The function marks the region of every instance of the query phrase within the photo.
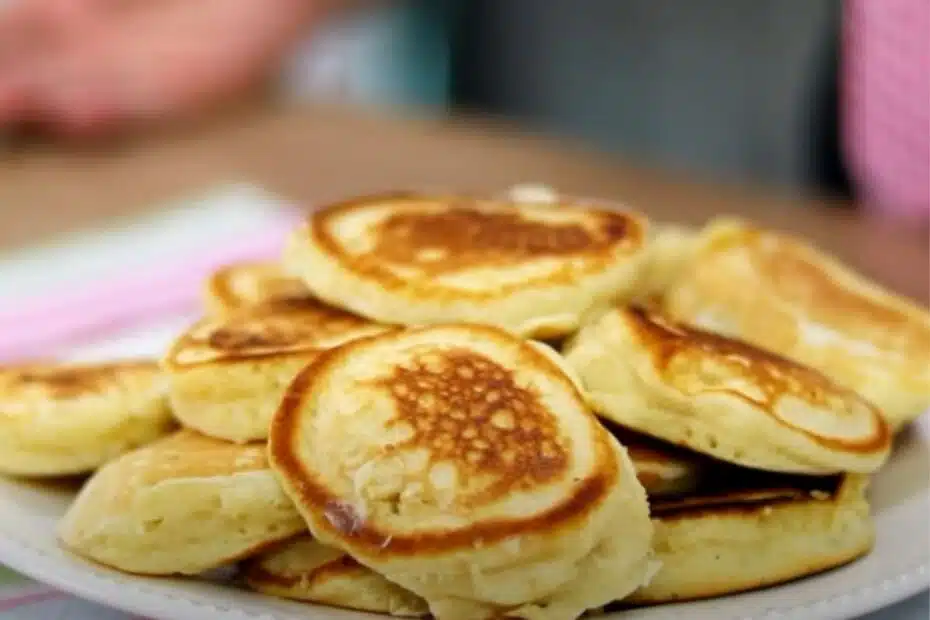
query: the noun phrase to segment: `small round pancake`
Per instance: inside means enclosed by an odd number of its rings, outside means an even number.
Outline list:
[[[551,348],[521,340],[495,327],[460,324],[409,329],[356,341],[322,355],[293,381],[273,422],[269,446],[271,463],[319,542],[342,549],[362,563],[428,601],[432,614],[441,618],[567,618],[624,596],[644,582],[650,568],[651,525],[645,493],[623,448],[590,413],[577,386]]]
[[[152,575],[195,574],[220,567],[254,554],[258,550],[306,530],[305,524],[269,469],[264,444],[240,445],[223,442],[183,430],[141,449],[126,454],[100,469],[85,485],[59,524],[59,538],[64,547],[88,559],[127,572]]]
[[[23,476],[64,476],[90,472],[124,452],[151,441],[173,430],[173,421],[167,400],[167,381],[154,361],[120,361],[104,364],[81,364],[38,362],[25,365],[0,367],[0,473]]]
[[[170,379],[170,400],[176,416],[184,425],[213,437],[239,442],[267,439],[271,418],[287,385],[298,371],[323,351],[357,338],[380,333],[387,328],[309,298],[273,302],[241,309],[223,317],[207,317],[198,322],[176,340],[162,363]]]
[[[320,544],[308,535],[302,535],[292,540],[287,541],[247,561],[243,568],[246,583],[251,589],[270,595],[350,609],[407,617],[424,617],[430,612],[425,601],[357,562],[344,552]]]
[[[692,496],[682,500],[652,500],[651,507],[656,530],[655,549],[662,568],[646,587],[635,592],[625,603],[650,604],[707,598],[769,586],[816,573],[848,563],[868,553],[873,547],[875,531],[865,494],[869,478],[855,473],[830,478],[795,479],[795,484],[783,483],[767,487],[747,488],[714,494]]]
[[[227,266],[215,272],[205,283],[203,294],[204,302],[208,313],[214,315],[222,315],[269,302],[288,300],[302,300],[310,297],[309,291],[299,279],[289,277],[276,262],[245,262]]]
[[[618,428],[614,425],[609,425],[608,429],[626,449],[635,469],[638,478],[650,499],[685,495],[697,489],[708,472],[710,459],[696,453],[654,439],[648,436]]]
[[[566,348],[566,361],[578,373],[598,414],[623,426],[718,459],[755,469],[806,474],[829,474],[841,472],[871,473],[882,466],[891,450],[891,432],[877,409],[854,392],[839,386],[816,371],[747,344],[676,323],[655,312],[632,307],[616,307],[585,327]]]
[[[647,225],[644,216],[625,211],[600,209],[583,204],[557,204],[400,193],[358,199],[315,211],[290,240],[283,259],[288,271],[302,278],[313,293],[332,304],[381,322],[420,325],[462,321],[493,324],[518,334],[543,339],[574,332],[589,310],[632,295],[643,263]]]
[[[795,238],[724,219],[711,224],[701,235],[695,260],[665,298],[665,310],[676,319],[752,343],[815,368],[841,384],[856,390],[879,407],[895,431],[930,407],[930,312],[885,290],[810,245]]]

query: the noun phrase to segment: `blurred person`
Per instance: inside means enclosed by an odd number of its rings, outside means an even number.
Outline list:
[[[281,62],[294,44],[338,4],[329,0],[9,0],[0,10],[0,122],[33,121],[64,133],[94,133],[134,119],[167,118],[196,113],[246,90],[268,75],[269,68]]]
[[[838,0],[703,0],[697,3],[657,3],[652,0],[425,0],[417,3],[423,11],[440,9],[453,24],[454,101],[521,120],[552,132],[580,137],[599,148],[666,166],[795,188],[843,188],[846,170],[864,199],[891,214],[927,218],[930,210],[928,174],[927,87],[919,97],[920,75],[926,79],[926,16],[927,0],[863,0],[843,4]],[[0,23],[0,122],[29,118],[67,132],[91,133],[137,118],[168,118],[206,110],[270,75],[300,40],[317,32],[322,23],[351,4],[366,7],[376,3],[318,0],[10,0],[18,3]],[[918,76],[909,86],[874,90],[888,62],[889,48],[898,52],[892,70]],[[848,43],[849,38],[889,38],[896,27],[912,47]],[[876,114],[889,98],[910,102],[889,129],[888,114]],[[840,11],[848,23],[841,69],[830,65],[836,57]],[[839,72],[845,77],[842,94],[834,90]],[[834,126],[841,111],[844,125]]]

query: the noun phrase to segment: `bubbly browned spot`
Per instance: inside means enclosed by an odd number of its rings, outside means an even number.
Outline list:
[[[428,447],[433,462],[454,462],[463,480],[475,476],[489,477],[493,482],[460,501],[466,505],[493,501],[514,490],[525,489],[554,480],[568,467],[569,458],[559,436],[555,420],[532,391],[517,385],[512,372],[484,356],[463,349],[424,354],[409,365],[396,367],[390,377],[379,383],[394,396],[397,414],[389,425],[404,424],[413,430],[413,436],[392,448]]]
[[[105,390],[109,386],[118,384],[126,373],[142,372],[149,371],[153,373],[157,372],[157,365],[153,362],[129,362],[95,365],[52,365],[15,367],[0,371],[0,384],[6,391],[25,390],[41,390],[54,399],[64,399]]]
[[[505,265],[520,262],[528,258],[559,257],[582,254],[596,254],[608,251],[622,241],[640,235],[639,228],[633,225],[629,216],[619,212],[597,212],[594,226],[585,226],[579,223],[557,223],[534,221],[515,211],[479,209],[462,204],[437,212],[396,212],[381,222],[377,229],[377,244],[371,253],[380,259],[401,265],[414,266],[424,274],[435,275],[485,265]]]

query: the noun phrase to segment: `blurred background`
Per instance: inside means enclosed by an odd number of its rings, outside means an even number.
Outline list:
[[[416,107],[426,112],[461,110],[510,119],[529,130],[581,139],[594,148],[653,165],[717,179],[769,185],[798,192],[853,197],[852,173],[862,190],[883,167],[868,160],[868,146],[856,147],[863,132],[884,130],[899,112],[912,115],[910,129],[900,128],[902,143],[910,130],[917,134],[913,145],[902,145],[919,163],[916,196],[887,208],[908,211],[926,208],[930,188],[927,101],[928,35],[926,1],[846,2],[839,0],[705,0],[701,2],[527,0],[448,2],[429,0],[391,3],[344,20],[299,52],[284,85],[289,91],[316,97],[345,97],[360,103]],[[864,83],[863,88],[847,87],[841,99],[841,85],[852,78]],[[863,119],[861,109],[880,106],[886,104]],[[890,86],[890,94],[865,93]],[[869,42],[856,46],[855,38],[867,38]]]
[[[0,126],[39,125],[64,134],[85,136],[118,131],[140,116],[167,122],[182,115],[205,114],[259,88],[269,98],[341,102],[390,109],[392,113],[502,118],[526,131],[577,140],[591,148],[632,161],[714,180],[751,183],[801,195],[820,194],[850,198],[892,216],[927,221],[930,210],[930,118],[928,114],[928,3],[924,0],[703,0],[699,2],[656,2],[649,0],[394,0],[199,0],[5,0],[10,16],[0,34]]]

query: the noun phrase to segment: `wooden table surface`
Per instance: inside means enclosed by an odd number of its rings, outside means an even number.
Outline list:
[[[252,181],[293,200],[317,203],[359,193],[388,189],[436,187],[474,191],[496,191],[517,182],[544,182],[565,192],[624,201],[657,219],[695,224],[721,213],[737,214],[776,228],[803,234],[896,291],[926,303],[930,292],[930,241],[927,230],[886,223],[825,202],[793,200],[753,189],[694,182],[665,173],[645,170],[565,144],[517,134],[488,123],[401,119],[338,109],[305,106],[285,109],[241,111],[207,123],[94,147],[38,144],[0,151],[0,251],[39,241],[59,232],[96,225],[114,215],[145,210],[158,202],[223,181]]]

